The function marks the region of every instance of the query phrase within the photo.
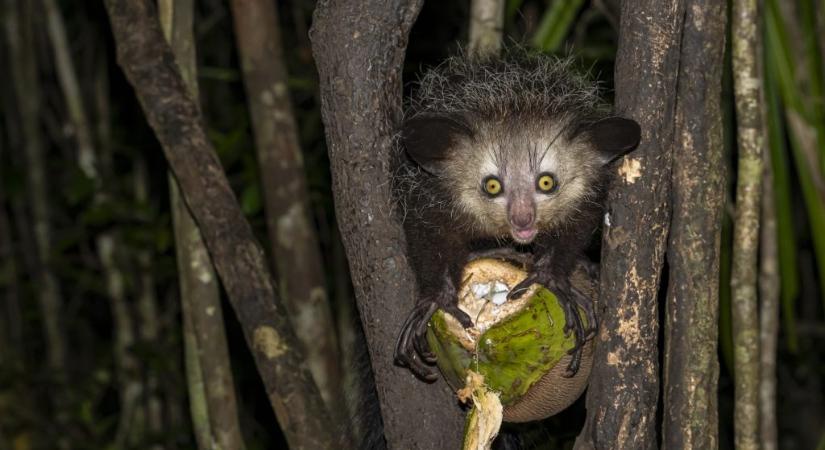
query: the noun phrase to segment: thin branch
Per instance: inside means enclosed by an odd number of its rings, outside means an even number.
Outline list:
[[[734,423],[736,448],[746,450],[759,448],[759,326],[757,310],[757,272],[761,185],[763,177],[762,157],[763,151],[763,131],[759,88],[758,49],[759,42],[757,32],[758,17],[756,0],[734,0],[732,12],[732,54],[739,154],[734,227],[734,243],[731,281],[732,293],[732,316],[735,374],[735,404]]]
[[[777,383],[777,349],[779,332],[780,288],[777,234],[777,217],[772,170],[770,164],[765,164],[762,196],[763,200],[762,211],[759,287],[760,309],[759,313],[760,329],[760,377],[759,392],[760,414],[760,439],[762,450],[778,450],[778,438],[776,409]]]

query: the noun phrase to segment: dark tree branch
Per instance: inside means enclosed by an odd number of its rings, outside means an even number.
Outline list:
[[[719,264],[722,216],[725,202],[725,164],[722,138],[721,91],[727,7],[723,2],[704,0],[687,0],[679,70],[672,180],[673,198],[673,214],[668,252],[669,272],[665,327],[663,446],[667,448],[718,448],[717,386],[719,370],[717,353],[719,280]]]
[[[659,387],[658,374],[658,316],[657,296],[668,236],[671,166],[680,46],[685,7],[681,0],[641,0],[622,2],[616,73],[616,111],[637,120],[643,129],[640,147],[618,162],[618,175],[609,194],[602,253],[601,290],[602,319],[594,359],[594,369],[587,399],[588,418],[577,443],[578,448],[645,449],[656,448],[656,413]]]
[[[273,408],[291,448],[312,449],[337,448],[336,438],[318,390],[305,366],[302,353],[283,307],[273,288],[273,284],[262,251],[241,211],[203,126],[197,103],[192,99],[176,66],[174,57],[162,34],[153,0],[107,0],[105,4],[110,18],[117,47],[118,60],[135,91],[148,120],[162,146],[171,169],[178,180],[187,205],[201,229],[205,242],[250,346]]]
[[[414,378],[409,371],[393,365],[393,347],[405,316],[414,303],[413,277],[405,257],[402,228],[391,212],[389,157],[397,125],[401,117],[401,69],[410,28],[421,6],[421,0],[371,0],[360,2],[333,0],[319,2],[315,15],[311,38],[321,81],[323,114],[332,169],[334,192],[339,223],[350,265],[362,321],[367,338],[381,406],[387,440],[391,448],[415,449],[458,448],[462,418],[451,391],[442,380],[429,386]]]

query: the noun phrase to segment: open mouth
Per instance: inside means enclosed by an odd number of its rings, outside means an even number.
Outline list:
[[[519,229],[511,228],[511,235],[515,241],[521,244],[528,244],[533,241],[533,240],[537,234],[537,229],[532,227],[531,228]]]

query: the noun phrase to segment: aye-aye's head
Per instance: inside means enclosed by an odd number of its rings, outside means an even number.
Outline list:
[[[453,58],[425,75],[402,128],[401,139],[408,156],[430,176],[425,182],[440,183],[454,198],[452,204],[473,221],[470,225],[479,233],[492,237],[510,237],[519,244],[530,244],[540,231],[548,231],[570,220],[578,210],[593,207],[599,196],[606,165],[635,148],[640,141],[640,127],[635,121],[606,114],[593,85],[571,71],[569,59],[562,60],[545,56],[510,52],[501,58],[478,60],[461,57]]]

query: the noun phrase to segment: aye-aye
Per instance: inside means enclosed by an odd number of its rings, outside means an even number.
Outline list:
[[[418,301],[407,318],[397,342],[396,361],[427,381],[436,379],[431,366],[436,360],[426,341],[427,322],[438,307],[455,316],[465,327],[473,325],[470,317],[457,308],[457,290],[464,265],[473,258],[485,255],[516,254],[529,257],[529,276],[510,291],[509,298],[516,298],[535,282],[543,285],[556,294],[566,314],[565,332],[574,331],[576,343],[567,376],[577,372],[583,343],[595,332],[596,316],[590,300],[570,287],[569,276],[586,251],[599,227],[603,211],[603,201],[610,176],[610,163],[638,146],[641,128],[635,121],[613,115],[600,99],[598,87],[573,71],[570,58],[562,59],[512,49],[500,57],[476,58],[464,55],[451,58],[422,77],[403,122],[394,162],[394,191],[405,228],[409,259],[416,277]],[[577,307],[586,312],[587,330],[576,311]]]

